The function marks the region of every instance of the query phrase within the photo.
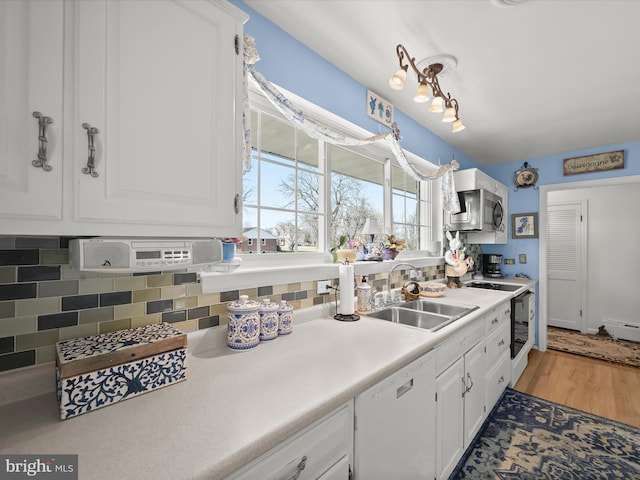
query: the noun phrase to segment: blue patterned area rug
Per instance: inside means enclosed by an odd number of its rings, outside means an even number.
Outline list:
[[[485,422],[473,443],[450,476],[450,480],[465,479],[535,480],[550,479],[567,480],[640,479],[640,429],[593,415],[513,390],[508,388]]]

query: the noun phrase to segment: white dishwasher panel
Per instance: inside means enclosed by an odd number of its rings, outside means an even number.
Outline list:
[[[356,480],[405,480],[434,479],[435,473],[435,352],[430,352],[380,382],[355,398],[355,409],[356,410],[354,472]]]

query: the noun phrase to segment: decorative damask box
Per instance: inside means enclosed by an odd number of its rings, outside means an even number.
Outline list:
[[[56,361],[57,393],[61,419],[65,419],[103,407],[163,387],[182,381],[186,379],[186,357],[187,335],[166,323],[161,323],[93,336],[63,341],[56,343],[57,356]]]

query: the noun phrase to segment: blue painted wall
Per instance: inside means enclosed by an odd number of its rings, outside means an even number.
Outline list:
[[[253,37],[261,59],[256,65],[256,69],[272,82],[371,132],[382,133],[387,128],[366,116],[366,85],[362,85],[292,37],[239,0],[231,0],[235,5],[249,14],[251,19],[245,24],[245,33]],[[507,274],[525,273],[534,278],[538,278],[539,239],[511,239],[511,213],[539,212],[539,191],[531,188],[514,191],[513,175],[525,162],[521,160],[486,167],[482,167],[470,157],[456,149],[396,109],[394,117],[401,131],[403,148],[434,163],[448,163],[453,154],[463,168],[479,168],[509,187],[509,242],[505,245],[483,245],[484,253],[500,253],[506,258],[516,258],[516,265],[503,265],[503,271]],[[640,141],[626,144],[605,146],[601,148],[581,150],[527,160],[531,166],[539,169],[538,186],[632,175],[640,175]],[[566,158],[605,152],[614,150],[625,150],[625,168],[608,172],[567,176],[562,175],[562,161]],[[519,253],[527,254],[527,264],[518,264]],[[384,97],[386,92],[376,92]]]
[[[526,160],[530,166],[538,169],[539,179],[537,186],[579,182],[613,178],[625,176],[640,175],[640,142],[631,142],[569,152]],[[512,275],[522,272],[527,274],[533,278],[539,278],[539,239],[512,239],[511,228],[511,214],[518,213],[539,212],[539,191],[532,188],[520,189],[516,192],[513,182],[513,174],[522,167],[525,160],[521,160],[482,168],[485,172],[510,188],[508,201],[509,207],[508,227],[509,231],[509,242],[505,245],[483,245],[483,253],[500,253],[506,258],[513,258],[517,261],[515,265],[503,265],[503,271],[507,274]],[[625,168],[603,172],[563,176],[563,159],[612,151],[625,150]],[[518,263],[519,253],[525,253],[527,257],[527,264],[523,265]]]
[[[255,68],[271,82],[286,89],[311,102],[373,133],[383,133],[389,129],[366,115],[367,99],[367,86],[361,84],[324,59],[239,0],[230,0],[239,8],[249,14],[250,18],[245,25],[245,33],[253,37],[261,60],[255,64]],[[439,159],[444,164],[449,162],[454,154],[462,168],[478,168],[479,166],[474,160],[442,140],[397,109],[394,110],[394,119],[400,129],[402,137],[401,143],[404,149],[437,164]],[[375,92],[383,97],[390,92]]]

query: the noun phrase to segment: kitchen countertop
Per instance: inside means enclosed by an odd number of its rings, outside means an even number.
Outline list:
[[[226,329],[214,328],[188,334],[187,381],[164,388],[61,422],[54,389],[0,407],[0,451],[4,454],[79,454],[79,478],[104,479],[123,478],[186,479],[223,478],[403,366],[422,355],[459,330],[518,293],[468,288],[446,290],[445,296],[428,300],[479,305],[479,309],[434,333],[363,316],[358,322],[340,322],[327,315],[308,321],[299,321],[305,312],[296,312],[294,332],[247,352],[233,352],[226,347]],[[10,372],[0,376],[0,386],[10,386],[33,373]],[[524,279],[506,279],[502,282],[533,286],[535,281]],[[55,376],[52,365],[45,365],[48,374],[53,387]]]

